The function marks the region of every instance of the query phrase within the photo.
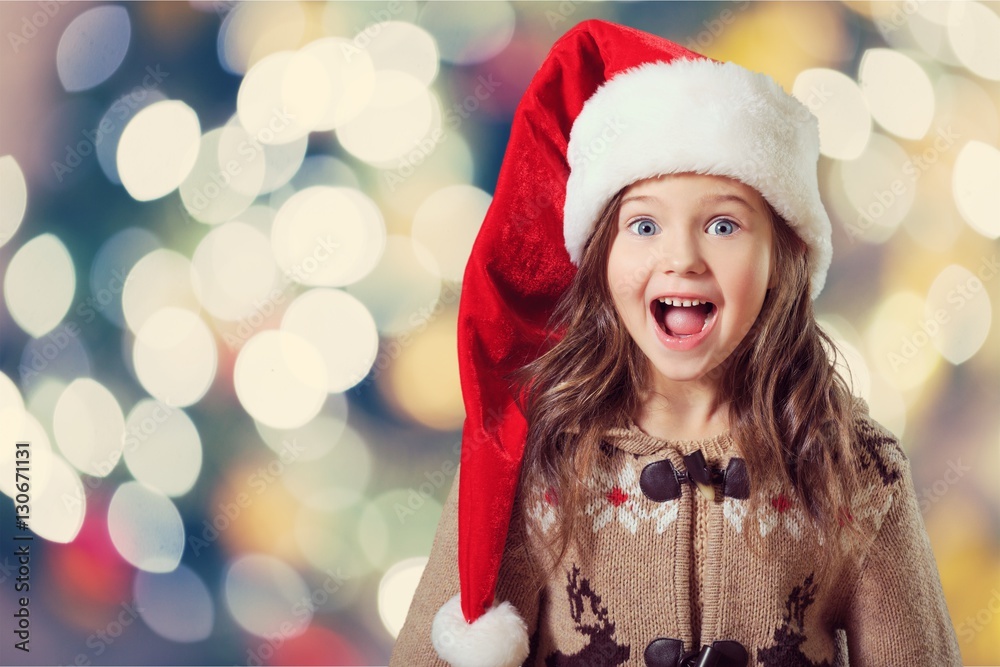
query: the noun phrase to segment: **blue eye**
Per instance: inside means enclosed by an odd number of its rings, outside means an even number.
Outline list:
[[[709,233],[714,235],[727,236],[734,234],[738,228],[738,224],[728,218],[720,218],[709,224]]]
[[[641,218],[629,223],[628,228],[638,235],[641,236],[651,236],[657,234],[659,230],[658,225],[649,218]]]

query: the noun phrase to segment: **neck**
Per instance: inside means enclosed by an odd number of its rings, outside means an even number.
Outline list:
[[[668,380],[660,376],[655,382],[653,388],[642,396],[642,405],[635,419],[636,425],[647,434],[665,439],[684,440],[698,440],[715,436],[729,429],[728,404],[720,402],[719,393],[716,384],[705,379],[681,382]]]

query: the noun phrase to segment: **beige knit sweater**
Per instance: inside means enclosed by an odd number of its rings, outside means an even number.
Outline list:
[[[931,547],[919,512],[908,460],[893,436],[870,417],[866,403],[856,400],[856,438],[866,490],[856,498],[850,514],[876,534],[876,541],[859,566],[834,561],[829,549],[806,526],[804,513],[787,494],[750,487],[752,492],[767,494],[764,513],[750,518],[739,485],[717,484],[714,501],[700,495],[692,484],[681,484],[679,496],[664,500],[664,470],[685,471],[683,456],[700,448],[709,467],[727,470],[740,453],[728,433],[703,441],[667,441],[644,434],[635,424],[607,431],[603,464],[587,486],[592,492],[584,513],[582,543],[592,546],[593,560],[572,548],[539,596],[530,595],[546,555],[529,545],[551,527],[552,515],[545,493],[518,493],[497,586],[496,601],[509,600],[527,622],[532,651],[524,665],[667,665],[677,667],[676,650],[687,652],[720,639],[737,641],[748,651],[748,664],[769,667],[953,667],[962,663]],[[456,476],[435,536],[430,558],[391,656],[390,667],[443,666],[430,643],[431,622],[439,607],[459,591],[457,564],[457,480]],[[769,552],[762,558],[747,550],[740,531],[759,531]],[[532,558],[515,547],[527,542]]]

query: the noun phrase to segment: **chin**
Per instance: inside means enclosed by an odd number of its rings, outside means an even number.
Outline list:
[[[666,380],[673,382],[691,382],[701,380],[705,378],[714,371],[716,367],[707,369],[702,367],[691,367],[687,364],[672,364],[668,367],[654,363],[653,368],[656,375]]]

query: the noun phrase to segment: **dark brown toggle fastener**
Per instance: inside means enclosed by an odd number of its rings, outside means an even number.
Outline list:
[[[745,463],[741,458],[734,457],[730,460],[724,475],[723,492],[725,496],[738,499],[745,499],[749,498],[750,485]]]
[[[722,481],[722,471],[708,468],[703,454],[701,450],[696,450],[683,458],[685,466],[687,470],[687,476],[692,482],[698,490],[707,500],[715,500],[715,491],[712,484],[717,481]]]
[[[711,646],[703,645],[700,651],[685,654],[681,659],[678,667],[746,667],[749,657],[747,651],[739,642],[731,640],[721,640],[713,642]]]
[[[681,485],[684,480],[669,460],[665,459],[648,464],[641,472],[639,482],[640,488],[647,497],[656,502],[663,502],[681,497]]]
[[[653,462],[645,466],[640,474],[639,485],[645,496],[656,502],[663,502],[680,497],[683,485],[688,482],[709,499],[714,501],[714,492],[713,485],[720,484],[724,496],[739,499],[749,498],[749,480],[744,461],[737,457],[731,458],[725,470],[707,467],[702,451],[698,450],[684,457],[684,464],[687,470],[675,469],[668,458]]]
[[[682,639],[660,637],[650,642],[644,653],[644,660],[647,667],[747,667],[749,659],[747,651],[739,642],[732,640],[722,640],[714,641],[711,646],[705,645],[699,650],[684,652]]]

